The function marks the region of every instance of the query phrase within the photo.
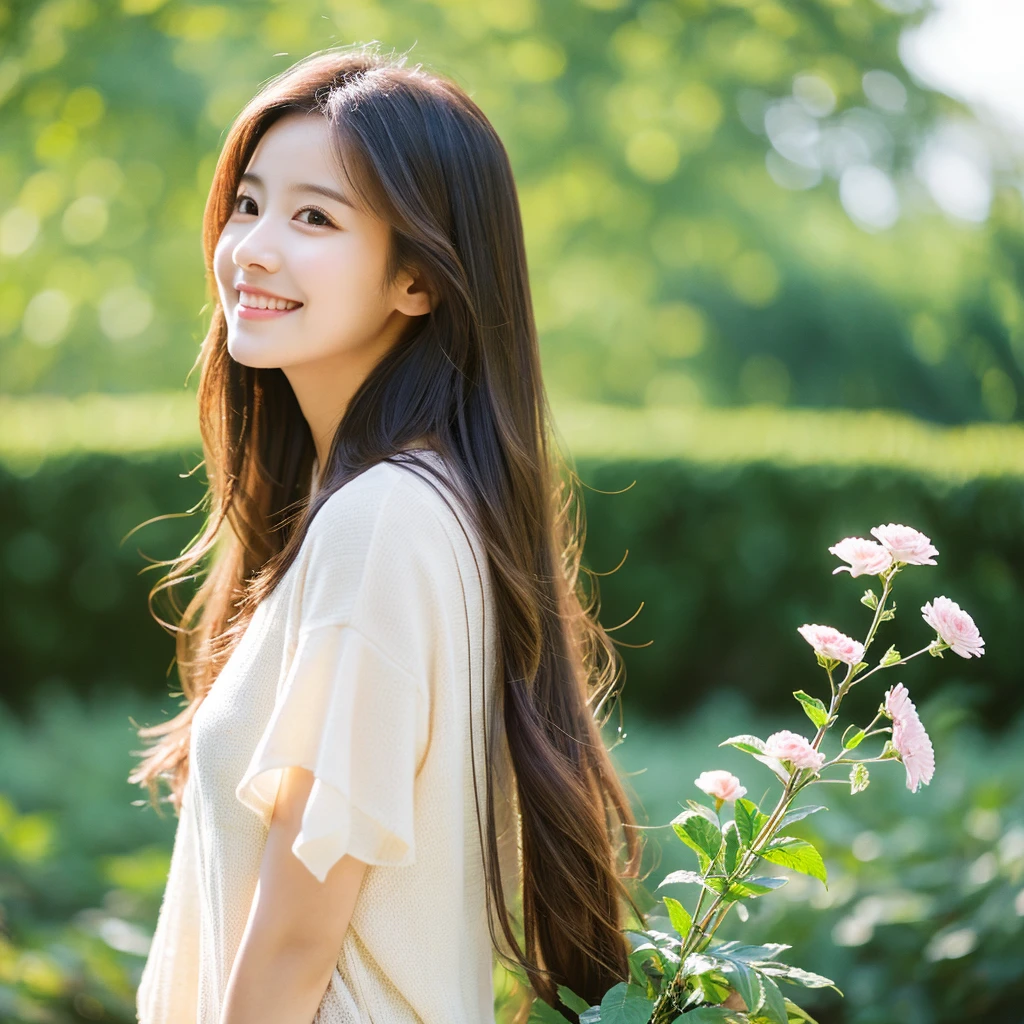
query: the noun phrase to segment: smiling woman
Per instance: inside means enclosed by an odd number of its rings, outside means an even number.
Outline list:
[[[279,367],[288,379],[313,434],[322,465],[337,423],[336,412],[349,402],[358,385],[407,330],[411,319],[430,312],[430,299],[420,280],[404,270],[392,282],[387,280],[390,233],[389,223],[354,205],[331,148],[334,133],[325,117],[293,112],[282,117],[261,138],[241,179],[235,207],[218,240],[213,261],[217,285],[228,328],[227,350],[234,359],[250,367]],[[300,199],[313,193],[329,207],[302,205]],[[283,321],[263,327],[264,320]],[[293,179],[298,170],[304,181]]]
[[[494,1019],[493,954],[522,966],[535,993],[554,1006],[562,983],[592,1004],[628,973],[621,876],[636,877],[641,850],[637,831],[625,829],[629,863],[620,871],[617,832],[635,821],[599,730],[614,708],[621,663],[581,581],[582,506],[556,445],[541,373],[517,193],[506,150],[482,111],[451,81],[365,47],[315,53],[267,84],[231,126],[216,169],[204,219],[204,248],[215,302],[202,353],[199,410],[210,496],[207,527],[153,591],[192,581],[210,554],[208,575],[176,624],[178,667],[188,704],[174,719],[139,731],[158,740],[131,778],[151,789],[166,778],[180,817],[164,899],[137,997],[141,1024],[483,1024]]]

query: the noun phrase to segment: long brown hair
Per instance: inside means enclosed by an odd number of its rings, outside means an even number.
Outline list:
[[[591,1004],[629,974],[620,895],[643,920],[622,878],[635,878],[642,849],[629,803],[599,731],[618,696],[622,665],[613,641],[597,620],[596,580],[581,564],[584,523],[578,476],[558,446],[542,377],[517,193],[507,152],[486,116],[457,84],[369,45],[317,51],[270,80],[238,115],[220,153],[205,210],[202,236],[214,313],[199,356],[198,406],[208,484],[206,525],[150,592],[150,608],[157,593],[195,578],[202,580],[183,610],[171,599],[176,625],[155,617],[176,636],[176,660],[186,706],[172,720],[139,730],[140,738],[157,738],[128,780],[147,786],[155,804],[159,778],[167,779],[176,813],[186,784],[191,720],[260,601],[274,589],[295,557],[315,511],[340,485],[427,436],[456,477],[467,516],[483,542],[493,580],[501,677],[491,741],[503,725],[514,772],[523,871],[521,948],[504,901],[494,817],[492,764],[487,748],[487,827],[481,831],[493,941],[495,908],[505,940],[538,996],[560,1008],[556,985],[565,984]],[[349,403],[333,439],[316,496],[309,501],[314,441],[283,371],[242,366],[228,354],[226,322],[213,276],[214,247],[234,207],[237,186],[260,138],[277,119],[294,110],[326,117],[336,157],[358,202],[390,225],[388,282],[404,267],[421,272],[438,298],[432,312],[413,319],[408,332],[377,364]],[[628,863],[619,871],[619,829],[625,836]]]

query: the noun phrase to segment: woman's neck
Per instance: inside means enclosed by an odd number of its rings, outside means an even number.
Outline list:
[[[400,448],[399,451],[407,451],[421,449],[433,449],[429,437],[422,435]],[[320,463],[319,454],[314,454],[311,483],[311,490],[313,494],[319,489],[320,481]]]

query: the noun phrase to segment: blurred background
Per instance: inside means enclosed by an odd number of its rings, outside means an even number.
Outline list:
[[[519,185],[545,372],[564,446],[586,486],[586,565],[600,576],[601,619],[621,641],[627,676],[607,736],[647,831],[643,874],[651,891],[669,869],[692,866],[666,825],[691,796],[699,770],[736,770],[756,799],[770,790],[768,771],[716,743],[730,734],[803,727],[792,689],[820,694],[826,681],[796,627],[821,621],[863,640],[870,614],[857,600],[871,582],[836,574],[828,545],[892,520],[922,529],[940,550],[937,567],[908,568],[896,581],[897,618],[881,628],[877,647],[916,651],[931,639],[919,606],[942,593],[972,613],[988,645],[982,660],[922,658],[848,699],[849,720],[868,720],[888,684],[905,681],[935,742],[938,766],[932,786],[909,795],[900,765],[878,765],[866,794],[827,790],[831,811],[800,824],[826,856],[830,888],[800,877],[754,906],[743,935],[791,943],[794,962],[834,977],[846,997],[819,990],[801,1000],[822,1024],[909,1024],[1024,1020],[1024,717],[1017,653],[1024,558],[1024,64],[1018,59],[1024,12],[1014,0],[469,0],[259,0],[230,4],[153,0],[13,0],[0,7],[0,1021],[128,1021],[166,878],[175,817],[157,814],[125,780],[139,745],[134,729],[178,710],[172,641],[148,615],[146,596],[160,569],[198,531],[203,479],[190,372],[209,318],[198,232],[209,181],[227,125],[263,81],[314,49],[376,39],[456,79],[489,115],[509,150]],[[506,1020],[509,979],[498,969],[499,1019]]]

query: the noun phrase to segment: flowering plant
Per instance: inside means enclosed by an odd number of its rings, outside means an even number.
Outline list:
[[[852,687],[881,670],[905,664],[924,652],[938,658],[949,648],[965,659],[984,655],[984,642],[971,616],[946,596],[938,596],[921,607],[922,617],[936,635],[926,646],[904,657],[891,645],[873,669],[864,658],[880,624],[895,617],[896,601],[887,606],[896,575],[907,565],[934,565],[938,553],[927,536],[910,527],[892,523],[871,528],[876,541],[849,536],[827,549],[845,563],[832,571],[880,577],[881,596],[868,589],[860,599],[874,614],[863,644],[827,625],[805,624],[798,629],[828,677],[829,704],[801,689],[793,694],[815,729],[812,738],[784,729],[763,740],[753,735],[732,736],[719,745],[736,747],[770,769],[782,788],[773,806],[766,810],[745,797],[748,791],[734,774],[719,769],[702,772],[694,784],[712,800],[713,806],[693,800],[670,824],[675,834],[696,856],[698,870],[671,871],[658,886],[693,885],[700,889],[692,912],[670,895],[663,898],[673,932],[630,930],[630,980],[611,987],[598,1005],[590,1006],[564,985],[558,989],[562,1003],[578,1015],[580,1024],[711,1024],[797,1024],[814,1020],[782,992],[779,981],[810,988],[836,987],[831,980],[786,963],[780,956],[790,946],[779,943],[714,942],[715,933],[733,906],[742,921],[748,918],[745,901],[762,897],[787,883],[788,877],[770,874],[777,865],[827,882],[826,866],[813,844],[784,833],[790,825],[827,808],[809,804],[791,807],[796,796],[810,786],[832,782],[850,786],[851,795],[863,792],[869,784],[869,764],[889,760],[902,761],[910,791],[930,783],[936,767],[932,744],[904,684],[897,683],[886,691],[873,720],[865,726],[848,725],[831,757],[822,748],[824,739],[838,722],[840,706]],[[530,1021],[559,1023],[567,1018],[538,1000]],[[889,733],[875,757],[854,753],[864,742]],[[824,778],[825,773],[838,768],[847,778]],[[846,667],[841,679],[834,677],[841,665]]]

